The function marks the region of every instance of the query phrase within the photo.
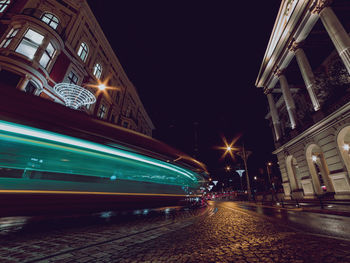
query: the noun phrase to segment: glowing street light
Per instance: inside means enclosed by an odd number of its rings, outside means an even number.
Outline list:
[[[272,184],[271,180],[270,167],[272,166],[272,162],[268,162],[266,165],[267,172],[268,176],[269,184],[271,185]]]
[[[345,151],[349,151],[350,149],[350,145],[349,144],[345,144],[344,143],[343,148]]]
[[[108,100],[112,100],[111,99],[109,96],[108,92],[106,92],[107,88],[109,90],[120,90],[120,87],[116,87],[108,86],[108,84],[110,77],[107,77],[102,83],[102,81],[98,79],[96,84],[86,84],[86,86],[96,89],[97,89],[96,96],[96,102],[93,115],[94,114],[96,116],[100,107],[101,101],[103,94]]]
[[[247,160],[249,156],[252,152],[250,151],[246,151],[245,147],[244,146],[244,142],[242,147],[234,147],[234,144],[237,142],[240,137],[241,136],[237,136],[230,144],[227,142],[226,138],[223,137],[223,142],[224,140],[225,147],[218,147],[216,148],[225,150],[224,154],[223,154],[222,158],[226,156],[227,153],[229,153],[234,160],[234,153],[235,153],[241,157],[244,163],[245,167],[247,184],[247,189],[249,201],[251,198],[251,191],[249,178],[247,166]]]
[[[102,83],[98,85],[98,89],[101,91],[105,90],[107,87],[104,83]]]

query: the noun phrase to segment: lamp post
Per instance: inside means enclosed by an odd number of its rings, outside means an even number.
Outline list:
[[[245,172],[245,170],[241,169],[239,169],[235,171],[239,174],[241,187],[241,191],[243,191],[243,187],[242,180],[243,172]]]
[[[270,162],[266,163],[266,166],[268,177],[270,187],[272,183],[271,181],[270,166],[272,166],[272,164],[273,163]]]
[[[251,190],[249,178],[247,163],[247,160],[249,156],[252,152],[245,149],[244,142],[242,147],[233,147],[230,145],[226,146],[226,151],[231,153],[233,152],[237,154],[237,155],[241,157],[244,163],[245,168],[247,185],[248,199],[251,200]]]
[[[244,142],[243,145],[240,150],[236,151],[236,154],[240,156],[243,160],[245,168],[246,174],[247,185],[248,199],[251,200],[251,190],[249,177],[248,172],[247,164],[247,160],[249,156],[252,152],[250,151],[246,151],[245,149]]]

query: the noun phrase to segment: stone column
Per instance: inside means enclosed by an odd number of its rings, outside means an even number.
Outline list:
[[[276,140],[277,141],[281,138],[281,134],[280,123],[278,114],[275,103],[273,97],[273,96],[270,91],[268,94],[267,92],[267,97],[269,105],[271,118],[272,118],[272,121],[274,128]]]
[[[327,0],[319,0],[313,11],[313,13],[319,14],[321,20],[325,28],[335,47],[347,70],[350,75],[350,38],[346,31],[329,5],[331,1]]]
[[[290,91],[289,86],[287,80],[282,71],[278,70],[276,74],[278,76],[282,92],[283,96],[286,106],[292,129],[294,129],[296,126],[296,122],[295,105],[294,100]]]
[[[296,57],[297,62],[303,78],[306,87],[314,109],[316,111],[320,109],[320,105],[314,90],[315,84],[315,78],[311,67],[304,51],[300,46],[300,43],[298,43],[294,42],[290,50],[294,52]]]

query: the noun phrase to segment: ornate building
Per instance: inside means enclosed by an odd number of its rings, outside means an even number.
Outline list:
[[[84,101],[77,106],[81,110],[96,117],[151,136],[154,127],[139,97],[135,88],[126,75],[110,45],[87,3],[86,0],[2,0],[0,6],[0,90],[14,88],[69,106],[73,105],[66,98],[73,95],[67,92],[76,92],[79,96],[93,94],[92,98],[86,97]],[[108,87],[101,92],[97,87],[102,82]],[[61,83],[68,83],[73,85],[65,85],[64,90]],[[78,91],[81,85],[84,88]],[[58,88],[54,87],[59,84]]]
[[[265,118],[269,120],[272,130],[276,149],[273,153],[277,155],[282,176],[285,198],[314,198],[325,195],[331,198],[342,199],[350,199],[350,186],[349,182],[350,168],[350,39],[350,2],[345,0],[282,0],[280,8],[256,82],[257,87],[262,88],[267,97],[269,107],[269,111]]]

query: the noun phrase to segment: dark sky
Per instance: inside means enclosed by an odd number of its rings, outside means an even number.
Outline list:
[[[246,147],[253,151],[248,163],[253,170],[263,166],[266,161],[270,160],[273,147],[272,134],[264,117],[267,112],[267,101],[263,92],[254,85],[278,11],[281,0],[257,1],[242,1],[222,0],[202,1],[196,0],[102,1],[90,1],[89,4],[129,78],[136,87],[141,99],[155,126],[154,137],[163,141],[191,155],[194,155],[195,135],[196,131],[198,136],[198,159],[207,164],[213,176],[222,172],[222,168],[227,164],[233,164],[229,158],[219,161],[222,152],[212,148],[223,144],[221,135],[225,136],[229,141],[238,134],[242,134]]]

